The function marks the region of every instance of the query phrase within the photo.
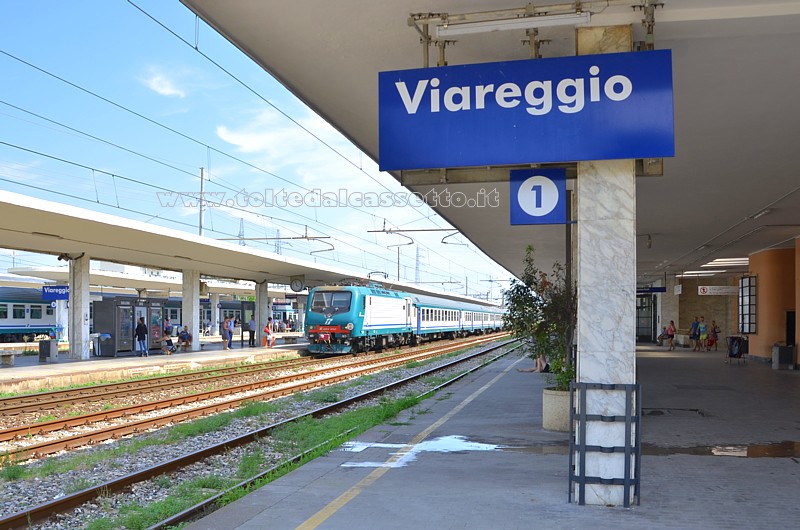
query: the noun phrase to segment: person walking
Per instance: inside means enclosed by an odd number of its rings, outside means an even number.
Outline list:
[[[144,317],[140,317],[137,325],[135,329],[135,336],[138,344],[139,352],[139,356],[149,356],[149,349],[147,343],[147,328]]]
[[[697,328],[698,343],[699,347],[698,351],[708,351],[708,324],[704,321],[704,316],[700,316],[700,321]]]
[[[249,341],[248,343],[249,347],[255,347],[255,340],[256,322],[254,317],[251,318],[248,324],[249,332]]]
[[[714,346],[714,350],[718,352],[718,346],[719,334],[720,330],[715,321],[713,319],[709,328],[709,336],[708,351],[711,351],[711,346]]]
[[[693,321],[691,325],[690,335],[690,339],[692,346],[692,351],[699,351],[699,337],[698,332],[699,320],[697,316],[695,316]]]
[[[674,342],[674,338],[676,330],[675,325],[672,319],[666,329],[666,334],[668,341],[668,350],[670,351],[675,349]]]

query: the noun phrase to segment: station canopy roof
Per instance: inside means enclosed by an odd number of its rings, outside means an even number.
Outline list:
[[[473,298],[451,293],[443,293],[400,282],[382,281],[354,275],[348,270],[323,265],[167,228],[157,227],[136,221],[0,190],[0,238],[8,248],[56,255],[68,260],[87,254],[91,259],[178,272],[186,270],[199,270],[208,291],[232,294],[251,294],[231,284],[233,280],[289,285],[292,279],[300,278],[307,287],[335,284],[372,281],[394,289],[413,293],[435,295],[450,299],[477,302]],[[112,272],[91,271],[90,285],[129,288],[143,288],[162,291],[181,291],[180,281],[154,276],[135,278]],[[33,276],[66,283],[68,276],[68,267],[47,269],[16,268],[16,272],[28,277]]]
[[[800,231],[798,192],[800,98],[797,93],[800,64],[800,0],[664,0],[660,2],[607,0],[578,2],[584,11],[592,11],[591,26],[631,24],[635,41],[645,41],[642,5],[655,3],[654,49],[672,49],[675,114],[676,157],[664,159],[662,171],[645,171],[637,180],[637,272],[639,285],[697,269],[717,258],[743,258],[762,249],[792,247]],[[297,1],[271,0],[224,2],[216,0],[181,0],[185,5],[245,53],[373,159],[378,161],[378,72],[423,68],[423,51],[418,30],[409,21],[410,15],[423,13],[452,15],[526,7],[526,1],[488,0]],[[540,269],[566,258],[565,229],[561,226],[509,226],[508,215],[484,209],[438,207],[437,211],[486,253],[514,274],[520,275],[525,246],[534,245]],[[523,29],[449,37],[443,52],[449,65],[528,59],[531,51]],[[487,181],[495,183],[504,204],[508,204],[507,168],[471,168],[443,171],[436,167],[430,172],[393,172],[393,176],[412,190],[424,193],[440,182],[471,197]],[[544,27],[539,30],[543,57],[575,56],[575,27]],[[575,8],[575,2],[534,1],[537,13]],[[731,274],[748,270],[745,264],[716,269]],[[430,48],[430,65],[436,65],[438,50],[434,44]]]

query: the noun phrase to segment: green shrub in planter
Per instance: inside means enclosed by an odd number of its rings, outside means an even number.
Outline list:
[[[557,390],[569,390],[570,382],[575,379],[575,369],[571,354],[577,315],[577,293],[574,283],[568,283],[564,266],[556,262],[549,276],[535,265],[533,247],[528,245],[524,261],[525,267],[520,280],[513,279],[509,289],[503,292],[507,311],[504,317],[504,325],[515,337],[523,341],[525,354],[532,358],[544,353],[551,370],[547,375],[549,384],[554,384]]]

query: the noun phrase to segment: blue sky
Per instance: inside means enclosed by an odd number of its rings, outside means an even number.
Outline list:
[[[259,205],[259,194],[285,193],[303,197],[310,191],[404,192],[390,175],[379,172],[375,164],[256,65],[176,0],[79,0],[67,2],[28,0],[0,2],[0,189],[186,231],[197,234],[198,208],[168,193],[199,192],[201,166],[206,174],[205,190],[224,200],[238,199],[236,208],[210,208],[204,219],[205,236],[217,238],[237,237],[242,227],[246,238],[328,236],[335,250],[310,254],[330,247],[319,241],[247,241],[248,245],[363,272],[384,271],[394,278],[397,272],[397,245],[409,240],[400,236],[367,232],[387,228],[445,228],[450,226],[425,205],[373,208],[312,207],[287,204]],[[444,233],[411,234],[417,244],[400,247],[400,280],[415,281],[418,247],[421,282],[448,282],[431,287],[462,292],[499,294],[500,285],[489,280],[507,280],[510,274],[471,245],[441,244]],[[0,272],[11,266],[56,265],[53,257],[0,250]],[[447,242],[467,243],[457,235]],[[242,200],[243,193],[253,194],[254,200]]]

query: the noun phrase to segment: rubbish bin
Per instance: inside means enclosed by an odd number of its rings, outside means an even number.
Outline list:
[[[92,343],[92,356],[100,356],[100,333],[90,333],[89,336]]]
[[[58,358],[58,344],[56,340],[50,339],[45,340],[39,340],[39,362],[57,362]]]
[[[241,326],[240,347],[243,347],[243,343],[245,339],[245,335],[247,335],[248,343],[249,345],[249,323],[242,323]]]
[[[774,345],[772,351],[772,369],[777,370],[785,370],[794,368],[794,355],[793,346],[786,346]]]

